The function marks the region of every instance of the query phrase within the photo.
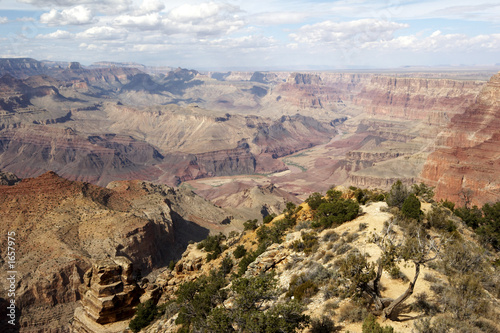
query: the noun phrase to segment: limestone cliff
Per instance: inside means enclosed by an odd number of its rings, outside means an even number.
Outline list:
[[[479,95],[476,102],[470,105],[463,114],[458,115],[453,118],[449,127],[441,133],[437,140],[437,150],[429,156],[421,176],[424,181],[436,187],[436,199],[448,199],[463,206],[464,202],[461,197],[461,193],[472,191],[472,204],[482,205],[487,202],[497,202],[500,198],[500,180],[498,176],[500,171],[500,73],[491,78]]]

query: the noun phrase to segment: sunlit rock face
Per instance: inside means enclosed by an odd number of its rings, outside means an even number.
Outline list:
[[[432,185],[436,186],[436,199],[447,199],[463,205],[463,192],[470,192],[473,204],[481,205],[488,202],[494,202],[500,199],[500,131],[500,74],[493,76],[478,96],[477,101],[469,106],[464,113],[456,116],[452,119],[449,127],[441,133],[437,140],[438,149],[430,155],[422,173],[422,179]]]

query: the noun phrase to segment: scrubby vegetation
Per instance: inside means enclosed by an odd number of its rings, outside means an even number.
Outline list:
[[[156,304],[152,300],[148,300],[148,301],[139,305],[136,312],[135,316],[131,321],[129,325],[130,329],[134,332],[139,332],[143,328],[149,325],[158,315],[158,310]]]
[[[210,261],[217,258],[226,248],[222,243],[226,238],[221,232],[220,234],[211,236],[209,236],[204,240],[202,242],[198,243],[197,248],[199,249],[203,249],[208,253],[207,257],[207,261]]]
[[[309,321],[309,317],[302,314],[302,306],[296,302],[289,302],[285,303],[277,302],[266,309],[265,302],[275,300],[279,291],[276,287],[276,278],[271,274],[266,274],[251,278],[240,278],[233,280],[231,288],[225,288],[228,282],[223,273],[219,271],[212,271],[210,275],[201,277],[195,281],[185,283],[180,286],[176,294],[180,310],[176,321],[181,327],[180,332],[200,331],[211,332],[233,332],[237,330],[241,332],[292,332],[299,328],[304,327]],[[231,296],[233,300],[233,307],[227,308],[223,304]]]
[[[324,195],[313,193],[307,200],[306,209],[287,202],[283,218],[277,221],[270,217],[259,226],[256,220],[248,220],[241,238],[246,238],[246,243],[232,243],[222,235],[211,236],[197,246],[208,252],[207,260],[216,260],[220,268],[206,275],[180,285],[174,297],[178,312],[176,323],[181,326],[181,332],[295,332],[309,325],[309,332],[335,332],[352,323],[362,323],[362,331],[386,333],[396,331],[389,325],[380,325],[381,320],[400,320],[403,314],[413,319],[413,332],[499,332],[500,267],[498,258],[500,203],[476,207],[455,207],[447,201],[433,202],[433,189],[422,184],[408,188],[398,180],[387,194],[353,188],[343,192],[332,189]],[[390,207],[384,211],[391,214],[381,230],[373,227],[368,219],[334,230],[360,215],[360,204],[373,202],[384,198]],[[312,303],[317,307],[318,302],[325,305],[317,311],[323,315],[310,318],[302,313]],[[387,289],[394,283],[405,286],[399,294],[389,298]],[[366,252],[360,243],[371,242],[379,251]],[[425,292],[414,293],[416,283],[426,283],[428,287]],[[371,208],[381,210],[385,206],[378,205]]]

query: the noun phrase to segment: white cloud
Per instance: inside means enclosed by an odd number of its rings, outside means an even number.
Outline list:
[[[37,38],[48,39],[69,39],[73,37],[73,33],[72,35],[70,32],[62,30],[56,30],[58,31],[44,35],[38,35]]]
[[[9,22],[8,18],[6,17],[0,17],[0,24],[5,24]]]
[[[288,35],[295,41],[301,43],[340,43],[351,42],[362,43],[380,40],[392,39],[394,32],[400,29],[406,28],[410,25],[383,20],[369,19],[362,19],[348,22],[340,22],[326,21],[310,25],[306,25],[302,27],[295,33]]]
[[[51,26],[62,25],[77,25],[88,24],[92,22],[94,17],[92,11],[88,8],[80,5],[75,7],[58,11],[56,9],[52,9],[49,13],[42,14],[40,18],[40,22]]]
[[[76,37],[80,39],[85,39],[108,40],[114,40],[123,39],[127,36],[127,32],[125,30],[107,26],[95,26],[77,34]]]
[[[143,0],[139,8],[139,10],[137,14],[141,15],[153,13],[157,13],[164,9],[165,7],[164,3],[158,0]]]
[[[56,8],[73,7],[83,5],[104,13],[114,14],[123,12],[129,9],[132,3],[132,0],[17,0],[20,2],[32,5],[43,8]]]
[[[135,28],[142,30],[150,30],[159,28],[161,26],[162,20],[161,16],[157,13],[148,14],[139,16],[125,15],[121,15],[114,19],[114,25],[119,26]]]
[[[373,49],[408,50],[416,52],[442,52],[446,51],[467,52],[471,52],[479,50],[500,50],[500,34],[479,35],[470,37],[464,34],[444,34],[438,30],[426,37],[420,37],[416,35],[402,36],[386,41],[377,41],[364,44],[362,48]]]
[[[277,44],[277,42],[274,38],[263,36],[251,35],[235,38],[230,38],[213,40],[209,44],[218,48],[222,48],[245,49],[268,48],[273,46]]]
[[[199,37],[218,36],[231,33],[245,26],[245,21],[235,14],[241,10],[237,7],[223,3],[208,2],[195,5],[185,4],[171,10],[163,20],[163,31],[167,34],[194,34]]]

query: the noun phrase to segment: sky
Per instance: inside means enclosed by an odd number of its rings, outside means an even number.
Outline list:
[[[318,0],[230,0],[226,1],[168,0],[0,0],[0,57],[30,57],[39,60],[78,61],[85,65],[99,61],[134,62],[151,66],[166,66],[205,70],[258,70],[372,68],[397,68],[403,66],[486,66],[500,64],[500,0],[431,0],[427,1],[383,0],[324,1]]]

